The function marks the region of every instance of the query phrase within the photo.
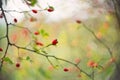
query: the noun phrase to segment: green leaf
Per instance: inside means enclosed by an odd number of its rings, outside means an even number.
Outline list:
[[[54,7],[53,6],[49,6],[50,9],[54,10]]]
[[[46,51],[42,50],[43,53],[48,54]]]
[[[49,36],[49,34],[47,33],[45,33],[44,36]]]
[[[44,28],[43,30],[42,28],[40,31],[41,34],[44,34],[45,32]]]
[[[31,3],[32,7],[33,6],[37,3],[37,0],[32,0]]]
[[[37,3],[37,0],[28,0],[29,3],[30,1],[30,5],[33,6]]]
[[[5,57],[3,60],[11,64],[13,64],[12,60],[8,57]]]
[[[37,47],[35,46],[33,46],[33,48],[35,51],[39,51]]]
[[[26,60],[30,60],[30,57],[28,56],[27,55]]]
[[[42,29],[40,30],[39,31],[42,36],[42,37],[46,37],[50,35],[43,29]]]

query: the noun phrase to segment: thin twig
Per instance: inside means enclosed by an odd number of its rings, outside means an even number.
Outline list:
[[[1,41],[3,39],[7,37],[5,36],[4,36],[0,38]]]
[[[92,33],[95,38],[107,49],[111,57],[113,57],[112,51],[111,50],[108,45],[105,44],[102,40],[98,39],[95,33],[93,32],[95,31],[93,31],[89,28],[83,23],[83,27],[87,30]]]
[[[46,57],[48,61],[52,66],[53,67],[55,68],[53,64],[49,58],[47,57]]]
[[[23,11],[11,10],[4,10],[4,12],[7,12],[5,13],[10,12],[22,13],[27,13],[32,11],[30,10]],[[39,11],[42,12],[40,11],[45,11],[45,9],[41,10],[36,10]]]
[[[83,70],[76,64],[67,60],[60,58],[59,58],[55,56],[46,54],[47,53],[44,54],[37,51],[33,50],[23,47],[18,46],[14,44],[9,44],[16,47],[17,47],[17,48],[25,50],[36,53],[43,56],[51,58],[49,57],[54,58],[57,60],[63,61],[75,66],[79,71],[84,73],[85,74],[89,77],[91,78],[91,77],[88,73]]]
[[[6,34],[7,42],[7,46],[5,52],[5,53],[1,59],[0,69],[1,71],[4,61],[5,56],[6,57],[9,46],[10,41],[9,40],[9,35],[8,37],[9,31],[8,22],[5,14],[4,11],[3,7],[2,6],[0,7],[5,21],[6,25]]]

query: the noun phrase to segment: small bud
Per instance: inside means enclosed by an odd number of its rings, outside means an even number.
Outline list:
[[[76,21],[79,25],[81,22],[80,20],[76,20]]]
[[[39,32],[37,31],[33,33],[36,35],[39,35]]]
[[[14,22],[17,23],[17,19],[15,18],[14,17]]]
[[[96,35],[97,38],[100,39],[101,39],[103,35],[102,34],[101,32],[98,32]]]
[[[116,59],[114,57],[110,59],[110,61],[111,63],[116,61]]]
[[[30,22],[38,21],[37,20],[37,19],[32,17],[30,18]]]
[[[64,68],[64,71],[67,72],[70,70],[68,68]]]
[[[33,13],[37,13],[38,11],[34,9],[32,11]]]
[[[76,64],[80,63],[81,59],[80,61],[80,58],[76,58],[75,61]]]
[[[56,39],[52,41],[52,45],[56,45],[58,43],[57,39]]]
[[[93,61],[89,61],[87,64],[88,66],[93,68],[98,66],[98,64]]]
[[[51,6],[48,6],[50,7],[46,10],[49,12],[53,12],[54,10],[55,9]]]
[[[36,44],[36,45],[43,46],[43,43],[37,41]]]
[[[19,68],[20,67],[20,63],[16,63],[16,67]]]

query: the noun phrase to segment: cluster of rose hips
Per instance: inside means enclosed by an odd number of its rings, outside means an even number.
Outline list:
[[[54,11],[54,7],[50,6],[48,6],[50,7],[44,10],[47,10],[49,12],[53,12]],[[31,11],[36,14],[38,13],[38,10],[34,9],[31,10]],[[16,24],[18,21],[15,17],[13,20]],[[0,14],[0,18],[3,18],[3,16],[4,15]],[[31,23],[34,19],[32,18],[30,18]]]
[[[44,9],[47,10],[49,12],[53,12],[54,10],[55,9],[51,6],[49,6],[49,8]],[[34,9],[32,9],[32,12],[36,14],[37,12],[38,14],[38,10]]]

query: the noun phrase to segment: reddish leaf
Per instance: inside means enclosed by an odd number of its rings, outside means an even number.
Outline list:
[[[43,43],[37,41],[36,44],[36,45],[43,46]]]

